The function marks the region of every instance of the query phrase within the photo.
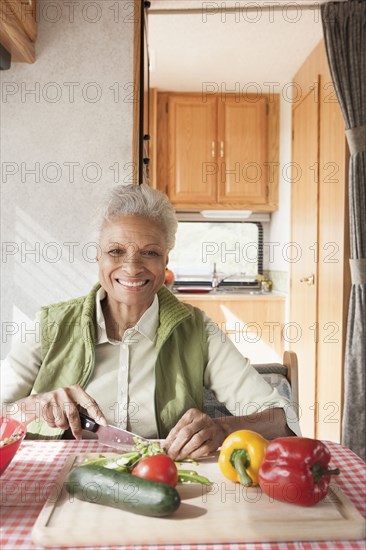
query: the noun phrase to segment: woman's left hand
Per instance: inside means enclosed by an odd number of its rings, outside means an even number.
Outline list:
[[[196,459],[206,456],[217,449],[222,443],[226,436],[226,434],[221,426],[215,423],[214,420],[200,410],[191,408],[187,411],[169,433],[164,444],[164,448],[169,455],[174,460],[181,460],[189,456],[190,457]]]

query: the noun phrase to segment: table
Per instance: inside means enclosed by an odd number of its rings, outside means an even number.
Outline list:
[[[38,548],[31,542],[31,532],[33,525],[65,462],[67,455],[95,452],[107,452],[108,448],[93,440],[84,441],[24,441],[13,461],[1,478],[1,530],[0,549],[5,550],[34,550]],[[337,483],[366,519],[366,464],[350,450],[334,442],[326,442],[332,454],[332,467],[338,467],[343,471]],[[152,544],[147,547],[137,547],[141,550],[145,548],[151,550],[339,550],[365,550],[366,545],[365,540],[355,541],[329,541],[323,542],[263,543],[220,545],[205,545],[159,546]],[[97,547],[100,550],[132,549],[136,547],[119,546]],[[83,547],[87,550],[93,550],[93,547]]]

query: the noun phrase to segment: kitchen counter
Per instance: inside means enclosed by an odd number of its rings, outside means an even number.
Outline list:
[[[186,301],[188,299],[194,301],[208,300],[213,301],[249,301],[285,301],[287,296],[286,294],[275,291],[268,293],[264,293],[260,291],[251,291],[245,290],[241,291],[225,290],[220,290],[218,291],[213,290],[209,292],[205,292],[201,293],[197,292],[180,292],[173,290],[174,295],[179,299]]]
[[[284,342],[287,335],[285,321],[285,315],[286,295],[275,291],[268,293],[259,292],[251,294],[248,290],[238,291],[218,289],[203,293],[193,292],[175,293],[176,297],[182,302],[191,304],[204,311],[214,324],[210,328],[212,334],[219,329],[223,332],[222,338],[229,338],[235,345],[242,355],[249,358],[253,363],[274,362],[281,362],[284,349]]]

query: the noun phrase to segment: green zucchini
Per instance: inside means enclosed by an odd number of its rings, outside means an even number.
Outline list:
[[[94,464],[90,465],[86,464],[75,468],[69,473],[65,483],[66,490],[72,496],[85,501],[113,507],[138,514],[157,517],[169,515],[179,508],[180,502],[179,492],[173,487],[166,484],[141,478],[126,472],[118,471]]]

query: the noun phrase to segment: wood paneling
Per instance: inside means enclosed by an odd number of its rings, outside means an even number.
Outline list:
[[[340,441],[343,397],[343,375],[347,309],[350,288],[349,265],[349,238],[347,192],[348,155],[342,115],[335,95],[327,62],[323,40],[313,51],[296,75],[294,81],[298,92],[293,111],[294,149],[301,151],[301,147],[311,150],[313,145],[309,146],[302,135],[308,122],[308,116],[305,112],[300,116],[306,101],[312,101],[318,112],[317,157],[315,163],[301,166],[303,170],[311,170],[318,183],[318,198],[313,207],[317,222],[313,221],[316,232],[311,252],[314,257],[314,272],[316,276],[316,312],[314,324],[310,327],[306,313],[314,298],[298,285],[300,263],[292,263],[291,308],[291,321],[298,319],[302,326],[303,342],[293,344],[292,349],[298,353],[299,361],[300,406],[309,407],[309,403],[301,403],[301,387],[308,394],[313,382],[313,375],[315,371],[315,387],[310,408],[315,421],[311,430],[309,424],[311,416],[306,410],[304,425],[316,438]],[[297,213],[293,210],[292,217],[293,230],[307,232],[306,224],[297,227],[299,219]],[[311,353],[303,361],[300,354],[307,345]],[[292,193],[296,194],[296,182],[292,183]],[[315,343],[315,359],[311,358]],[[304,270],[304,276],[311,274]]]
[[[299,391],[301,411],[301,418],[300,423],[303,434],[309,437],[315,437],[314,429],[316,420],[314,409],[314,397],[316,393],[316,333],[317,311],[317,287],[318,281],[316,249],[318,226],[318,175],[317,170],[318,148],[318,101],[314,101],[313,93],[309,92],[300,104],[296,105],[293,114],[293,129],[294,135],[292,155],[293,169],[292,174],[291,203],[291,240],[292,244],[291,259],[297,259],[291,265],[291,293],[290,316],[291,321],[294,325],[294,332],[289,336],[290,340],[295,339],[294,349],[298,357],[300,367],[299,372]],[[305,279],[312,275],[314,279],[314,284],[308,284]]]
[[[318,438],[324,438],[340,441],[341,433],[341,418],[343,403],[343,374],[345,343],[345,332],[350,288],[349,255],[348,188],[348,150],[344,136],[345,128],[343,117],[337,102],[329,71],[321,75],[320,88],[320,103],[322,111],[320,122],[319,189],[319,255],[318,314],[319,334],[317,380],[317,399],[319,410],[319,420],[316,432]]]
[[[254,296],[246,295],[211,295],[205,297],[194,295],[176,295],[180,300],[193,305],[203,310],[214,323],[209,329],[213,333],[219,329],[230,339],[241,353],[250,359],[252,363],[271,362],[282,362],[282,358],[284,347],[283,335],[285,311],[285,297],[276,295],[258,295]]]

